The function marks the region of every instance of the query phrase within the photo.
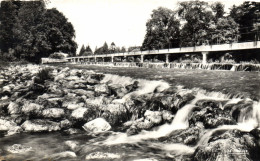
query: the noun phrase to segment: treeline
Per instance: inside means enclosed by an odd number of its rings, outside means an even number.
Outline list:
[[[185,2],[180,2],[177,9],[173,10],[161,7],[152,11],[151,17],[146,24],[146,33],[141,50],[149,50],[191,46],[207,44],[212,44],[229,43],[243,41],[254,41],[259,39],[259,33],[260,3],[256,2],[245,2],[239,6],[232,6],[229,13],[224,13],[224,6],[222,3],[218,2],[212,4],[202,1],[187,1]]]
[[[94,54],[98,55],[103,54],[107,54],[118,53],[122,53],[126,52],[126,51],[125,47],[121,47],[121,48],[117,46],[116,46],[114,42],[113,41],[109,47],[105,41],[104,45],[98,48],[96,46],[95,52],[94,50]]]
[[[63,52],[69,54],[70,57],[76,54],[77,45],[74,40],[75,36],[75,31],[72,25],[63,14],[56,9],[46,9],[45,2],[42,0],[37,1],[2,1],[0,9],[0,53],[1,59],[7,59],[8,61],[15,60],[26,60],[32,62],[39,62],[42,57],[47,57],[51,54],[57,52]]]

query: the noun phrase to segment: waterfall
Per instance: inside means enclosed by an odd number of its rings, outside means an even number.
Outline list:
[[[139,142],[145,140],[158,138],[169,135],[172,131],[181,129],[185,129],[188,128],[189,124],[188,123],[188,116],[192,110],[192,109],[196,106],[192,104],[188,104],[183,107],[177,112],[175,117],[171,124],[165,124],[161,126],[156,130],[152,131],[143,131],[137,135],[129,136],[128,137],[126,133],[120,133],[116,135],[109,137],[104,143],[108,145],[118,144],[127,143],[134,143]]]

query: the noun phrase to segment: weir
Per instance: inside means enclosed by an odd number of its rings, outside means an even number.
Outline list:
[[[97,55],[80,56],[74,57],[70,57],[66,58],[67,61],[72,63],[74,62],[78,63],[93,62],[90,60],[94,58],[94,62],[97,63],[102,62],[97,60],[97,58],[101,58],[103,60],[106,58],[110,58],[111,63],[115,62],[115,58],[122,57],[126,58],[131,56],[134,57],[139,57],[139,63],[143,63],[144,61],[144,56],[151,55],[165,55],[165,63],[170,63],[169,58],[169,56],[176,54],[183,53],[181,54],[194,53],[201,53],[202,57],[202,64],[206,64],[208,63],[208,59],[207,58],[209,53],[212,52],[228,52],[232,51],[249,50],[253,50],[260,49],[260,41],[257,41],[253,42],[249,42],[233,43],[229,44],[211,45],[205,45],[190,47],[185,47],[166,49],[151,50],[143,51],[126,52],[122,53],[105,54]]]

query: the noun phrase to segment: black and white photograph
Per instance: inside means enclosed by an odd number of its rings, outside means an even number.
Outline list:
[[[199,161],[260,161],[260,1],[230,0],[0,0],[0,161]]]

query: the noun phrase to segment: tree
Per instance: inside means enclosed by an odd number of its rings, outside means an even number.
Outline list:
[[[103,51],[101,52],[104,54],[108,54],[109,52],[108,46],[106,42],[105,42],[102,48]]]
[[[236,41],[239,37],[239,25],[230,17],[222,17],[224,18],[219,18],[216,24],[216,25],[209,26],[212,34],[212,43],[230,43]]]
[[[210,7],[212,8],[214,15],[216,23],[219,18],[223,18],[225,13],[224,10],[224,4],[220,3],[221,2],[217,2],[215,3]]]
[[[123,46],[120,51],[121,52],[123,53],[127,51],[126,50],[124,46]]]
[[[248,1],[246,2],[245,2],[239,6],[233,6],[230,11],[230,17],[232,17],[239,25],[240,36],[241,35],[240,41],[252,41],[258,39],[258,35],[260,22],[259,15],[260,17],[260,3],[258,2],[254,2]]]
[[[83,56],[85,51],[86,51],[85,46],[83,44],[80,50],[79,55],[79,56]]]
[[[179,28],[180,24],[178,20],[175,18],[174,13],[172,10],[166,8],[160,7],[157,9],[152,11],[151,19],[148,20],[146,24],[146,33],[142,46],[142,50],[161,49],[166,48],[170,47],[168,46],[174,47],[179,45],[179,38],[178,40],[179,34]]]
[[[85,54],[86,55],[92,55],[93,53],[89,45],[86,47]]]
[[[48,57],[51,53],[58,52],[62,52],[70,54],[70,56],[75,55],[77,45],[74,40],[75,36],[75,31],[71,23],[68,22],[66,17],[62,13],[55,9],[47,9],[46,10],[44,0],[38,1],[1,1],[1,19],[0,38],[1,50],[5,52],[10,49],[14,50],[15,56],[20,59],[25,59],[34,62],[39,62],[42,57]]]
[[[200,1],[196,0],[198,1],[193,1],[183,2],[179,3],[178,15],[179,15],[184,24],[181,30],[181,46],[187,46],[200,45],[206,42],[204,41],[210,39],[210,34],[208,33],[208,29],[210,25],[210,24],[214,24],[213,20],[214,20],[212,11],[208,3],[206,2]]]

